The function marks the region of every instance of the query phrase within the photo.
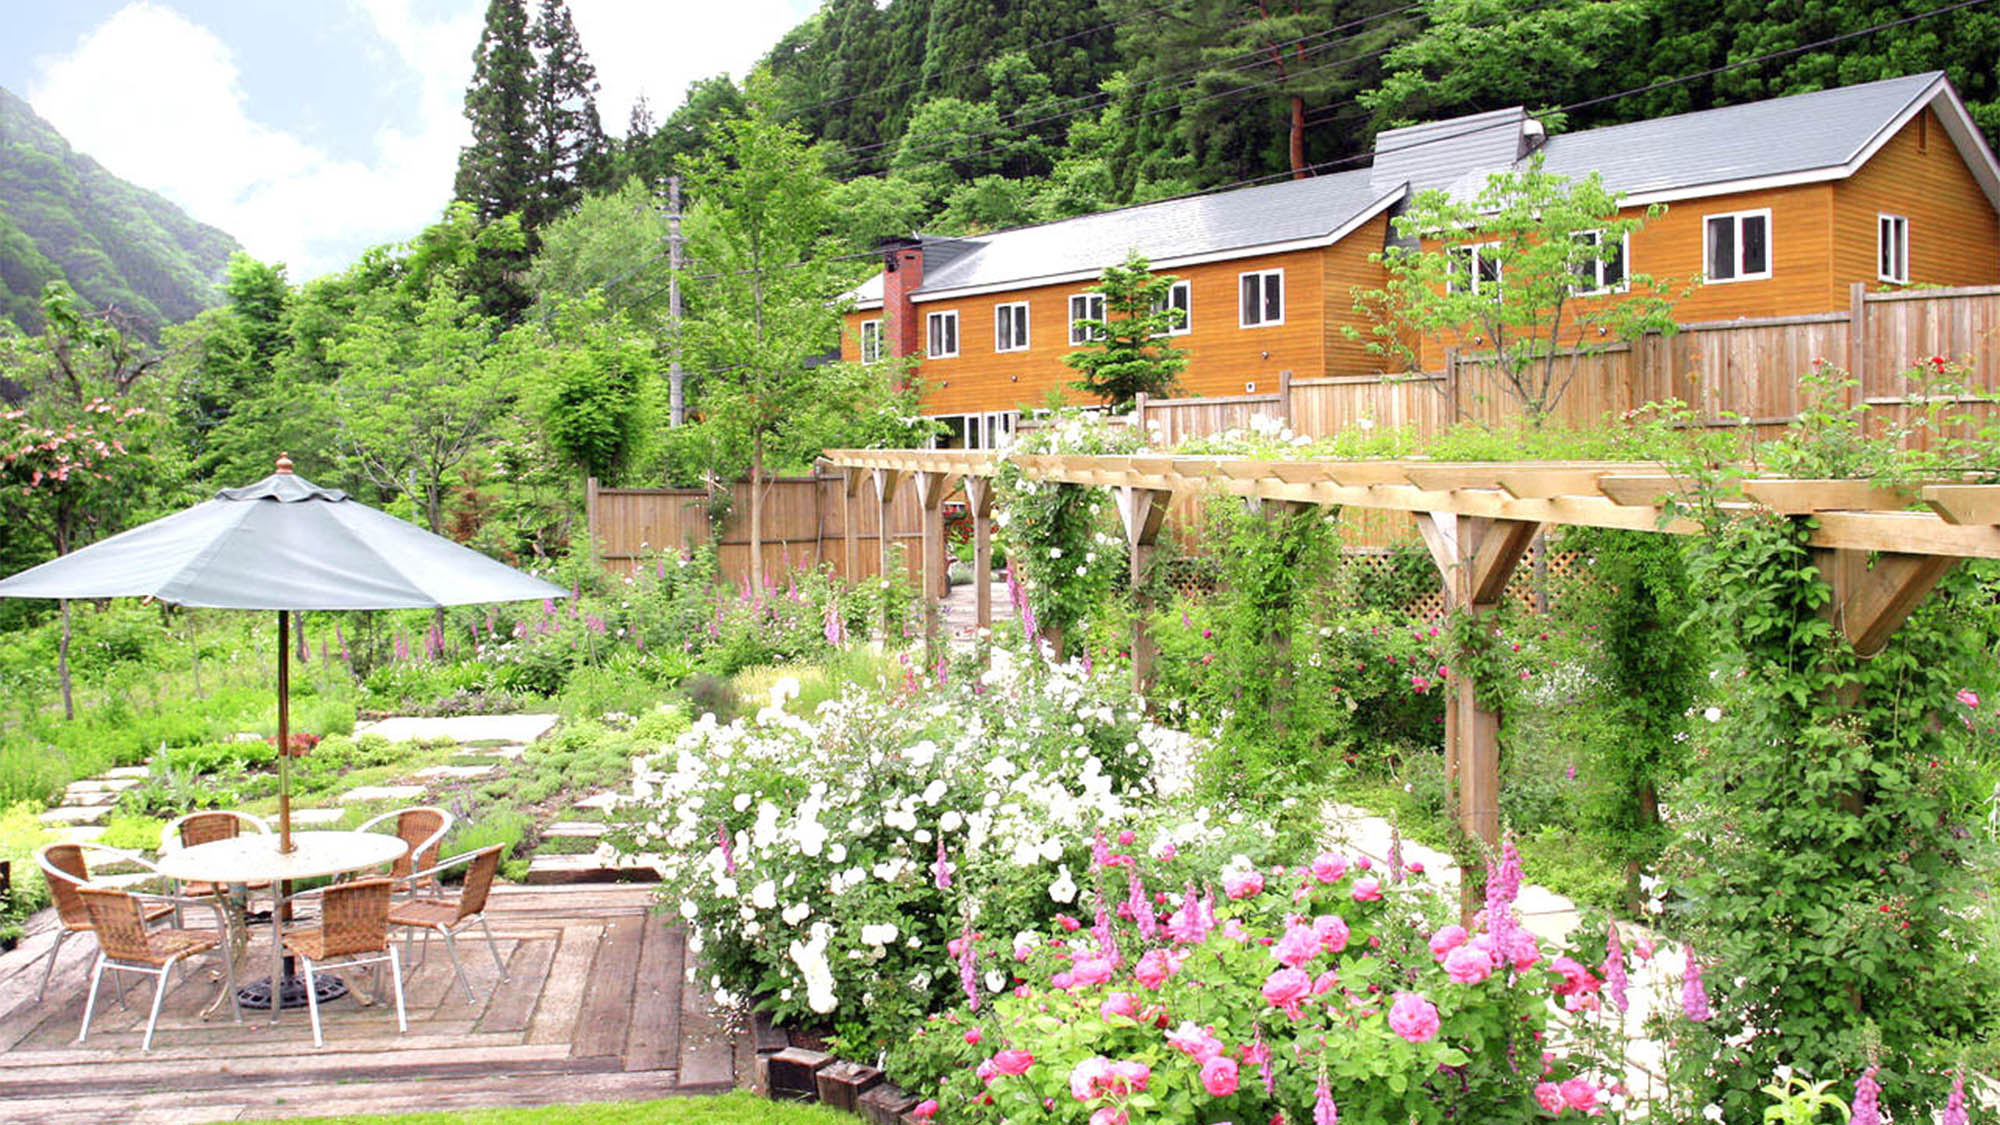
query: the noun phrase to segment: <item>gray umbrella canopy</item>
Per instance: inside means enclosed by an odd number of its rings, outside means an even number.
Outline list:
[[[339,490],[320,488],[282,468],[279,472],[247,487],[222,490],[214,499],[122,533],[0,581],[0,597],[64,599],[144,596],[191,607],[280,610],[346,610],[416,608],[562,597],[569,592],[352,499]]]

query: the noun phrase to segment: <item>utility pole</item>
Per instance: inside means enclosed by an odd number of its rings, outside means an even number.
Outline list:
[[[670,264],[669,295],[672,338],[670,365],[670,419],[673,426],[684,425],[686,418],[684,376],[681,359],[682,304],[680,286],[680,274],[683,267],[682,249],[680,176],[675,174],[669,177],[669,242]]]

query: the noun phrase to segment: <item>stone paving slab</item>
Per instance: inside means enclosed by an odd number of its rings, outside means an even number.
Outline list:
[[[613,810],[625,799],[615,792],[605,792],[589,796],[574,803],[575,808],[609,811]]]
[[[141,770],[137,776],[106,776],[73,781],[67,787],[67,791],[72,793],[93,792],[109,792],[116,793],[139,786],[147,775],[143,768],[133,767]]]
[[[393,800],[397,801],[410,800],[422,797],[426,791],[425,786],[365,786],[350,790],[340,795],[337,799],[342,803],[348,803],[381,800]]]
[[[346,810],[333,808],[292,809],[291,818],[294,826],[322,826],[337,823],[345,819]]]
[[[422,778],[441,778],[464,779],[480,777],[491,773],[497,768],[497,764],[455,766],[446,764],[440,764],[421,769],[415,772],[414,776]]]
[[[71,807],[115,806],[119,798],[119,793],[112,791],[88,790],[79,791],[72,788],[65,791],[63,798],[65,805]]]
[[[128,766],[113,768],[105,771],[100,777],[108,779],[144,779],[151,775],[147,766]]]
[[[43,824],[61,825],[98,824],[106,820],[111,810],[109,806],[99,805],[97,806],[65,806],[49,809],[37,814]]]
[[[601,823],[569,821],[558,821],[550,824],[541,831],[543,838],[583,838],[592,839],[600,837],[605,833],[607,826]]]
[[[465,747],[459,751],[463,756],[481,756],[509,760],[517,760],[523,757],[526,748],[520,745]]]
[[[55,834],[60,841],[66,843],[97,843],[108,830],[102,825],[73,825],[55,830]]]
[[[355,735],[376,734],[393,741],[449,739],[462,743],[489,742],[524,744],[537,740],[554,727],[560,716],[550,714],[514,714],[443,717],[397,717],[356,725]]]

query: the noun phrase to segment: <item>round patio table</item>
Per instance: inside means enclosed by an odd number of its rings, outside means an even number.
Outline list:
[[[395,836],[374,833],[325,831],[292,833],[294,851],[280,854],[277,834],[248,834],[185,848],[159,857],[158,868],[164,875],[183,881],[206,882],[220,887],[267,882],[278,888],[278,902],[272,913],[273,931],[272,977],[267,981],[252,983],[239,990],[238,997],[247,1006],[271,1008],[274,1023],[280,1007],[305,1005],[303,982],[293,979],[283,953],[283,928],[289,916],[290,885],[293,880],[341,874],[390,863],[408,853],[409,843]],[[344,981],[321,974],[322,999],[332,999],[345,992]],[[240,950],[248,943],[243,918],[230,911],[238,933],[232,936],[232,950]],[[340,985],[336,990],[327,987],[330,980]],[[271,1001],[274,990],[280,994],[276,1002]]]

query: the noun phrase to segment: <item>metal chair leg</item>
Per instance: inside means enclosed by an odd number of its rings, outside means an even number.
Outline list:
[[[299,953],[296,958],[304,970],[306,987],[315,1046],[319,1047],[323,1046],[323,1041],[313,962],[311,958]],[[278,1002],[274,996],[274,1006]]]
[[[142,1041],[142,1051],[149,1051],[163,999],[168,987],[175,961],[171,956],[158,972],[155,995],[149,1016],[146,1033]]]
[[[105,957],[101,951],[92,971],[86,1009],[76,1042],[80,1044],[85,1041],[89,1025],[94,1013],[94,1008],[101,979],[105,966]]]
[[[393,944],[390,942],[387,949],[395,994],[399,1027],[399,1032],[407,1033],[407,1023],[400,962]]]
[[[456,950],[454,934],[448,929],[440,929],[439,932],[443,939],[453,965],[454,971],[461,986],[465,993],[468,1002],[475,1002],[475,996],[471,988]]]
[[[55,941],[47,956],[47,964],[36,998],[38,1003],[43,999],[58,959],[60,949],[69,935],[69,930],[58,923]]]
[[[225,983],[232,1008],[233,1022],[239,1024],[243,1023],[241,1004],[237,994],[237,988],[234,973],[234,965],[235,959],[225,930],[222,942],[217,948],[217,954],[223,962]],[[207,1018],[205,1012],[203,1018]]]
[[[495,941],[485,918],[482,914],[478,919],[500,978],[504,980],[507,976],[505,964],[498,953]]]

